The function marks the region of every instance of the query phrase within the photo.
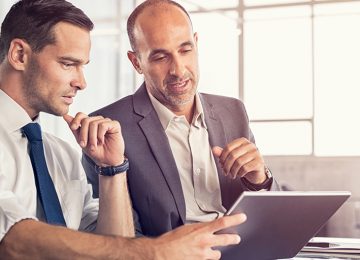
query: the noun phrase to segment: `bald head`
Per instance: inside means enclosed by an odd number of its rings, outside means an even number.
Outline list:
[[[141,4],[134,9],[134,10],[130,15],[127,21],[127,31],[130,43],[132,50],[136,52],[137,48],[136,39],[136,35],[135,30],[139,17],[146,13],[148,21],[147,22],[151,24],[155,22],[156,19],[159,19],[158,13],[165,12],[171,8],[177,8],[186,15],[191,25],[191,20],[189,15],[185,8],[179,4],[171,0],[146,0]]]

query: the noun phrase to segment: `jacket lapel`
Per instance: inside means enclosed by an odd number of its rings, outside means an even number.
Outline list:
[[[207,125],[207,130],[208,130],[210,146],[212,147],[214,146],[225,147],[228,142],[226,135],[221,118],[216,112],[215,109],[214,104],[212,104],[207,100],[205,95],[200,94],[200,98],[204,109],[205,121]],[[227,177],[223,174],[222,168],[220,164],[218,159],[215,157],[216,166],[217,168],[220,186],[223,206],[228,210],[232,203],[231,189],[229,188],[232,186],[231,179]]]
[[[162,173],[174,198],[178,211],[184,224],[186,220],[186,213],[185,202],[181,184],[180,178],[172,152],[165,132],[158,118],[156,111],[154,110],[146,90],[145,84],[144,83],[134,95],[134,112],[143,117],[138,123],[145,136]]]

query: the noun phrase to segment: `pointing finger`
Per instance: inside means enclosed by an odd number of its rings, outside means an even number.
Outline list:
[[[63,116],[63,118],[70,127],[72,120],[73,122],[74,117],[71,116],[67,114]]]
[[[212,149],[213,154],[217,157],[220,157],[223,150],[224,149],[218,146],[214,146]]]
[[[237,214],[230,216],[226,216],[218,219],[212,222],[211,229],[214,232],[230,227],[235,226],[241,224],[246,221],[246,215],[242,213],[241,214]]]

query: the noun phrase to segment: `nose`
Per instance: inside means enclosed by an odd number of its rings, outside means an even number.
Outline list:
[[[169,70],[170,75],[175,76],[181,78],[184,76],[185,72],[185,66],[183,62],[180,57],[174,57]]]
[[[80,67],[76,72],[76,76],[75,74],[74,78],[71,83],[71,86],[79,89],[80,90],[85,89],[87,85],[83,71],[82,67],[81,69]]]

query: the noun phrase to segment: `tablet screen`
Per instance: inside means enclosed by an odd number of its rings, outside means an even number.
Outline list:
[[[239,226],[221,231],[221,233],[237,233],[241,236],[241,241],[239,245],[225,247],[221,249],[222,253],[222,259],[228,260],[235,259],[241,259],[252,260],[290,258],[295,256],[301,249],[319,230],[346,200],[350,196],[350,192],[337,192],[333,191],[325,192],[304,192],[282,191],[268,191],[264,192],[243,192],[227,212],[226,215],[241,213],[247,214],[247,221]]]

